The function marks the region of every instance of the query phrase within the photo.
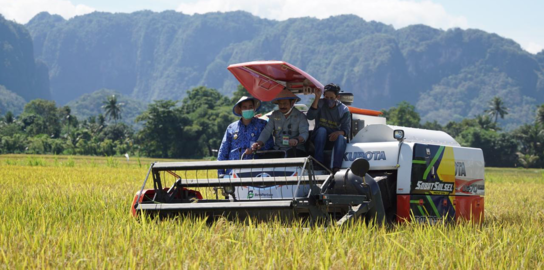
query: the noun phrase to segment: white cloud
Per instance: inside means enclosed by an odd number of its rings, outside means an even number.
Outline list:
[[[56,14],[68,19],[78,15],[81,15],[93,12],[94,9],[85,5],[73,5],[69,0],[0,0],[0,12],[6,19],[15,21],[19,23],[25,24],[37,14],[43,11],[46,11],[52,14]]]
[[[529,42],[528,44],[521,44],[524,49],[529,52],[533,54],[536,54],[544,50],[544,45],[533,42]]]
[[[299,17],[315,17],[321,19],[342,14],[354,14],[368,21],[373,20],[393,25],[396,29],[413,24],[425,24],[437,28],[447,29],[454,27],[466,28],[468,25],[466,17],[448,14],[442,5],[434,3],[428,0],[424,1],[394,0],[338,0],[334,1],[326,0],[207,0],[196,1],[196,2],[179,4],[177,11],[187,14],[214,12],[225,12],[239,10],[243,10],[260,17],[277,20],[284,20]]]

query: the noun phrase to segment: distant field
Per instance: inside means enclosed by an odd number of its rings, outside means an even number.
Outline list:
[[[0,155],[0,268],[32,269],[37,268],[139,268],[166,269],[199,268],[212,269],[221,268],[330,269],[359,268],[414,269],[428,268],[497,269],[509,268],[524,269],[544,269],[544,169],[486,168],[485,223],[481,226],[465,223],[458,226],[438,225],[402,224],[389,229],[370,226],[358,223],[351,226],[307,229],[301,224],[293,224],[286,227],[276,222],[260,223],[249,226],[223,220],[207,226],[202,220],[178,219],[159,221],[144,219],[139,222],[130,217],[129,208],[134,194],[141,186],[150,163],[157,159],[131,157],[128,162],[125,158],[7,155]]]

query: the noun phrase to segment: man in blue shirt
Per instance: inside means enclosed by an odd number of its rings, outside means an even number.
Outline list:
[[[315,98],[307,114],[307,118],[310,120],[316,119],[315,126],[312,136],[315,148],[315,158],[324,165],[324,149],[327,141],[334,142],[333,161],[332,171],[336,173],[341,167],[347,143],[345,137],[349,135],[351,127],[351,116],[348,107],[337,99],[340,91],[340,87],[334,84],[329,84],[324,87],[324,99],[321,99],[321,89],[315,89]]]
[[[259,109],[261,102],[256,99],[244,96],[233,106],[233,112],[236,116],[240,116],[241,119],[232,123],[228,126],[221,143],[218,154],[218,160],[239,160],[243,157],[245,159],[253,159],[254,157],[253,150],[251,149],[251,145],[256,142],[267,123],[267,121],[254,117],[255,111]],[[263,147],[263,150],[267,150],[272,148],[274,143],[271,137]],[[218,171],[219,176],[221,177],[230,172],[220,168]]]

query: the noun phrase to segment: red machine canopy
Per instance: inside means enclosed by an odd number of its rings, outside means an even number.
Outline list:
[[[308,94],[313,93],[313,89],[318,88],[323,90],[323,85],[310,75],[295,66],[283,61],[255,61],[230,65],[228,69],[247,90],[254,97],[263,101],[270,101],[274,99],[278,93],[282,91],[285,86],[295,94],[303,93]]]

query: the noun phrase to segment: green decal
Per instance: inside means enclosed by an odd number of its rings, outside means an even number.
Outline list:
[[[425,172],[423,176],[423,180],[426,180],[429,173],[431,169],[434,165],[436,162],[438,158],[442,153],[444,149],[444,146],[440,146],[437,153],[436,153],[431,162],[429,166],[427,167]]]
[[[440,217],[439,213],[435,205],[430,196],[426,196],[430,204],[431,205],[436,216],[436,217]]]
[[[418,204],[418,208],[422,216],[425,216],[425,214],[421,206],[419,205]]]
[[[425,164],[427,163],[423,160],[413,160],[412,163],[415,164]]]

